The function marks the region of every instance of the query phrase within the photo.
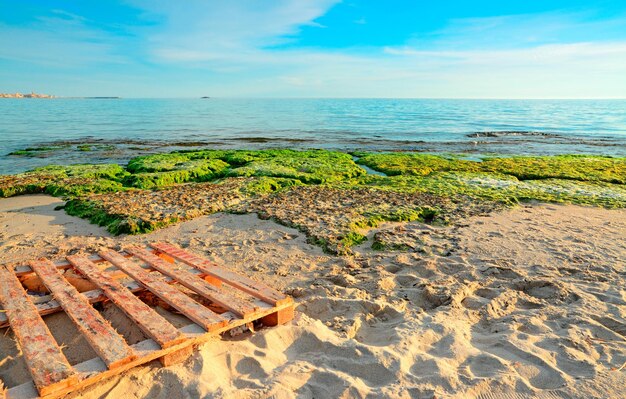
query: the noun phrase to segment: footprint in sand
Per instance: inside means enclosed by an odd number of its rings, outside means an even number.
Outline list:
[[[474,377],[479,378],[489,378],[496,377],[506,372],[508,367],[497,357],[486,354],[480,354],[475,356],[470,356],[465,363],[460,366],[461,369],[468,367]]]
[[[528,381],[534,388],[541,389],[556,389],[565,385],[566,381],[561,372],[540,357],[517,347],[512,343],[505,341],[500,341],[493,344],[484,345],[475,343],[475,346],[479,347],[486,352],[515,365],[514,369],[520,376]]]

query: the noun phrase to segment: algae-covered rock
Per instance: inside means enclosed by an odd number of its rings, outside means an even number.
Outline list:
[[[125,178],[124,184],[131,187],[146,189],[154,189],[192,181],[199,182],[209,181],[222,176],[230,165],[218,159],[201,159],[191,160],[187,157],[181,156],[177,154],[163,154],[173,157],[162,157],[150,156],[140,161],[135,159],[130,162],[128,169],[135,172]]]
[[[318,184],[344,180],[364,175],[366,172],[355,163],[350,155],[344,153],[329,151],[311,151],[269,150],[264,153],[265,157],[250,160],[246,165],[232,169],[228,174],[232,176],[266,176],[296,179],[307,184]],[[247,159],[251,159],[248,154]]]
[[[521,180],[535,180],[552,178],[596,182],[604,182],[620,184],[626,184],[626,158],[582,155],[535,156],[497,157],[488,157],[478,161],[464,160],[453,157],[416,153],[366,153],[360,158],[359,162],[375,170],[383,172],[388,175],[425,176],[437,172],[475,172],[504,174],[516,177]]]
[[[124,189],[121,182],[128,173],[120,165],[112,164],[78,164],[64,166],[52,165],[32,170],[21,174],[0,176],[0,197],[7,197],[24,194],[46,193],[58,196],[79,196],[91,193],[108,192],[116,192]]]

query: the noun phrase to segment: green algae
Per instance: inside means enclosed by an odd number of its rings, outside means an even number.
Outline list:
[[[350,155],[344,153],[328,151],[307,151],[276,150],[264,152],[267,157],[251,160],[242,166],[233,169],[229,172],[229,176],[263,176],[296,179],[306,184],[314,184],[329,183],[348,179],[364,175],[366,172],[355,163]]]
[[[599,206],[610,208],[626,208],[626,189],[625,185],[600,182],[585,182],[561,179],[520,180],[513,176],[501,174],[462,172],[439,172],[426,176],[368,176],[350,182],[343,187],[362,187],[408,193],[413,192],[423,192],[446,197],[459,196],[465,196],[477,200],[488,200],[498,202],[508,206],[512,206],[524,201],[536,201],[558,203],[568,203]]]
[[[11,152],[7,155],[11,156],[34,157],[47,157],[51,153],[56,151],[60,151],[68,148],[68,145],[57,145],[51,146],[30,147],[18,150]]]
[[[595,182],[605,182],[619,184],[626,184],[626,158],[580,155],[567,155],[532,157],[525,156],[507,157],[488,157],[479,162],[435,155],[416,153],[360,153],[359,163],[391,176],[427,176],[436,172],[477,172],[503,174],[514,176],[520,180],[561,179]]]
[[[134,158],[128,163],[127,170],[133,174],[127,179],[127,184],[134,187],[150,189],[191,181],[208,181],[222,176],[239,177],[267,177],[297,180],[306,184],[317,184],[344,180],[364,175],[366,172],[356,164],[348,154],[339,152],[318,150],[302,151],[278,149],[253,151],[243,150],[218,150],[182,151],[166,154],[157,154]]]
[[[229,165],[219,159],[193,160],[177,157],[177,160],[171,159],[156,161],[150,160],[144,164],[135,163],[133,166],[129,163],[129,169],[135,173],[127,176],[123,181],[126,186],[144,189],[155,189],[188,182],[201,182],[210,181],[224,175]]]
[[[92,223],[101,226],[106,227],[109,232],[115,235],[124,234],[135,234],[145,231],[130,226],[132,225],[126,221],[127,219],[115,214],[110,214],[96,202],[78,199],[72,199],[67,201],[64,208],[67,214],[89,220]]]
[[[33,174],[53,175],[59,177],[72,177],[89,179],[90,178],[101,178],[116,181],[120,181],[129,174],[122,166],[115,164],[76,164],[72,165],[51,165],[34,169],[25,173]]]
[[[179,170],[179,165],[189,161],[191,159],[187,156],[182,154],[172,153],[167,154],[156,154],[137,157],[130,160],[127,165],[127,170],[132,173],[146,173]]]
[[[376,251],[400,251],[404,252],[409,250],[412,248],[408,245],[406,244],[393,244],[385,243],[381,241],[377,240],[375,240],[372,244],[371,248]]]
[[[292,187],[305,185],[300,180],[283,178],[259,177],[249,180],[243,184],[240,189],[243,194],[249,197],[264,195],[281,191]]]
[[[45,193],[57,196],[73,197],[102,192],[115,192],[125,190],[121,182],[128,173],[124,168],[116,164],[79,164],[67,166],[51,165],[35,169],[21,174],[0,176],[0,197],[8,197],[17,195]]]

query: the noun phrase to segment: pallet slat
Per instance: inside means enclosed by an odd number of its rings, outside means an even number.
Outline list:
[[[62,286],[62,292],[80,300],[80,306],[95,311],[87,301],[106,300],[107,294],[121,301],[119,307],[126,312],[125,306],[133,307],[138,299],[130,291],[148,289],[195,322],[178,330],[183,339],[170,346],[162,345],[154,337],[129,347],[137,357],[112,369],[101,356],[83,363],[73,366],[72,383],[63,381],[66,385],[54,386],[54,391],[49,387],[38,393],[34,380],[8,390],[7,394],[9,399],[55,399],[139,365],[158,359],[164,366],[174,361],[180,361],[191,353],[193,346],[238,326],[249,325],[256,320],[262,321],[264,325],[271,326],[288,322],[294,317],[294,301],[280,293],[270,300],[259,299],[258,295],[271,294],[264,286],[242,276],[232,274],[215,272],[209,275],[197,267],[188,268],[175,263],[175,259],[162,251],[150,249],[142,249],[136,252],[144,257],[127,252],[117,253],[108,250],[92,257],[67,257],[78,265],[76,269],[94,280],[97,286],[108,289],[97,289],[81,294],[77,292],[56,268],[74,267],[68,261],[63,264],[43,260],[44,266],[39,265],[49,275],[42,278],[38,265],[33,264],[27,268],[37,273],[44,284],[55,294],[44,279],[57,279],[56,284]],[[238,314],[231,309],[219,316],[169,284],[173,282],[201,281],[200,285],[185,285],[201,291],[209,286],[206,293],[227,295],[221,299],[233,308],[237,307],[229,297],[239,300],[238,296],[234,296],[231,289],[222,292],[221,283],[225,282],[237,289],[237,285],[227,280],[235,276],[255,285],[250,288],[257,291],[257,299],[242,301],[257,311]],[[7,266],[5,272],[10,274],[21,291],[22,300],[29,304],[31,316],[38,317],[45,327],[37,311],[53,312],[61,303],[69,316],[66,302],[54,299],[44,304],[45,308],[36,307],[37,299],[27,294],[17,278],[14,268]],[[117,268],[112,273],[96,264],[107,260]],[[207,316],[200,320],[188,312],[197,308]],[[133,320],[140,326],[148,319],[138,312]],[[183,309],[175,304],[178,298],[185,305],[191,304],[191,308]],[[0,273],[0,290],[6,287],[2,285],[6,279]],[[216,323],[206,325],[209,319],[218,319]],[[39,343],[32,345],[28,341],[31,350],[38,347]],[[23,324],[22,312],[16,319]],[[238,288],[243,293],[250,293],[247,289]],[[127,274],[136,281],[125,279]],[[200,259],[190,254],[193,261]],[[169,272],[174,279],[159,269]],[[116,274],[123,278],[118,282]],[[279,302],[272,306],[274,298]],[[87,265],[80,270],[82,262]],[[218,267],[207,261],[208,265]],[[50,360],[50,364],[59,364]]]
[[[138,247],[130,247],[125,250],[147,263],[152,267],[162,273],[174,279],[184,286],[202,296],[242,317],[251,316],[259,309],[248,302],[227,293],[215,287],[203,280],[199,278],[194,274],[182,268],[171,264],[150,252]]]
[[[225,313],[223,316],[230,320],[229,324],[209,334],[197,324],[190,324],[179,329],[189,339],[179,345],[165,349],[161,349],[152,339],[143,341],[131,346],[138,353],[138,357],[135,361],[116,370],[107,370],[106,367],[99,358],[89,360],[75,366],[75,368],[80,374],[86,376],[74,388],[68,389],[65,393],[91,385],[106,378],[119,374],[120,370],[124,370],[159,358],[191,345],[195,345],[203,343],[213,338],[218,334],[238,326],[244,325],[256,319],[290,306],[286,305],[279,307],[271,307],[265,303],[257,303],[261,311],[251,319],[242,319],[229,312]],[[10,399],[36,399],[31,382],[12,388],[8,391]],[[47,399],[58,398],[61,394],[56,394],[46,398]]]
[[[136,356],[132,350],[125,341],[113,328],[91,305],[88,300],[66,281],[51,261],[46,259],[30,262],[31,267],[56,299],[90,345],[102,359],[109,368],[116,368],[133,360]]]
[[[38,311],[41,316],[51,314],[62,311],[62,308],[56,300],[52,299],[51,301],[36,304]],[[91,304],[103,301],[107,299],[106,295],[99,289],[88,291],[82,293],[88,300]],[[123,285],[132,292],[138,292],[144,290],[144,288],[134,281],[132,281]],[[0,328],[8,327],[9,324],[5,314],[0,311]],[[191,271],[191,272],[201,278],[206,275],[195,269]],[[175,280],[169,277],[164,280],[170,284],[175,282]],[[99,261],[92,261],[95,263],[100,263],[105,261],[98,256]],[[155,274],[159,272],[151,272]],[[93,259],[93,256],[88,259]]]
[[[15,274],[4,267],[0,265],[0,302],[8,317],[12,329],[18,341],[34,383],[40,395],[45,395],[68,387],[77,382],[78,378],[73,369],[62,352],[34,305],[28,298],[27,294]]]
[[[163,317],[143,302],[129,290],[118,281],[99,269],[97,265],[84,256],[73,255],[66,258],[70,264],[101,289],[108,298],[127,315],[130,319],[134,321],[143,332],[159,344],[162,348],[166,348],[178,343],[182,342],[185,338],[178,330]]]
[[[208,331],[213,331],[225,325],[227,320],[203,306],[172,286],[146,272],[142,267],[119,254],[112,251],[102,251],[99,255],[126,273],[140,284],[167,303],[204,328]]]
[[[293,302],[291,298],[268,286],[260,282],[255,281],[245,276],[241,275],[220,267],[214,263],[205,259],[199,257],[182,249],[168,243],[161,242],[149,245],[153,248],[170,256],[199,270],[247,293],[266,302],[276,306]]]

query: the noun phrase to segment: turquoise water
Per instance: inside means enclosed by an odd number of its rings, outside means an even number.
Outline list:
[[[626,156],[626,100],[421,100],[399,99],[58,99],[50,100],[0,99],[0,173],[13,173],[51,163],[98,162],[124,162],[134,155],[185,148],[266,148],[270,147],[393,150],[412,150],[434,152],[461,152],[471,154],[536,154],[585,153]],[[60,143],[63,148],[30,156],[6,155],[19,149]],[[81,143],[94,143],[102,145],[94,150],[77,153],[74,148]]]

